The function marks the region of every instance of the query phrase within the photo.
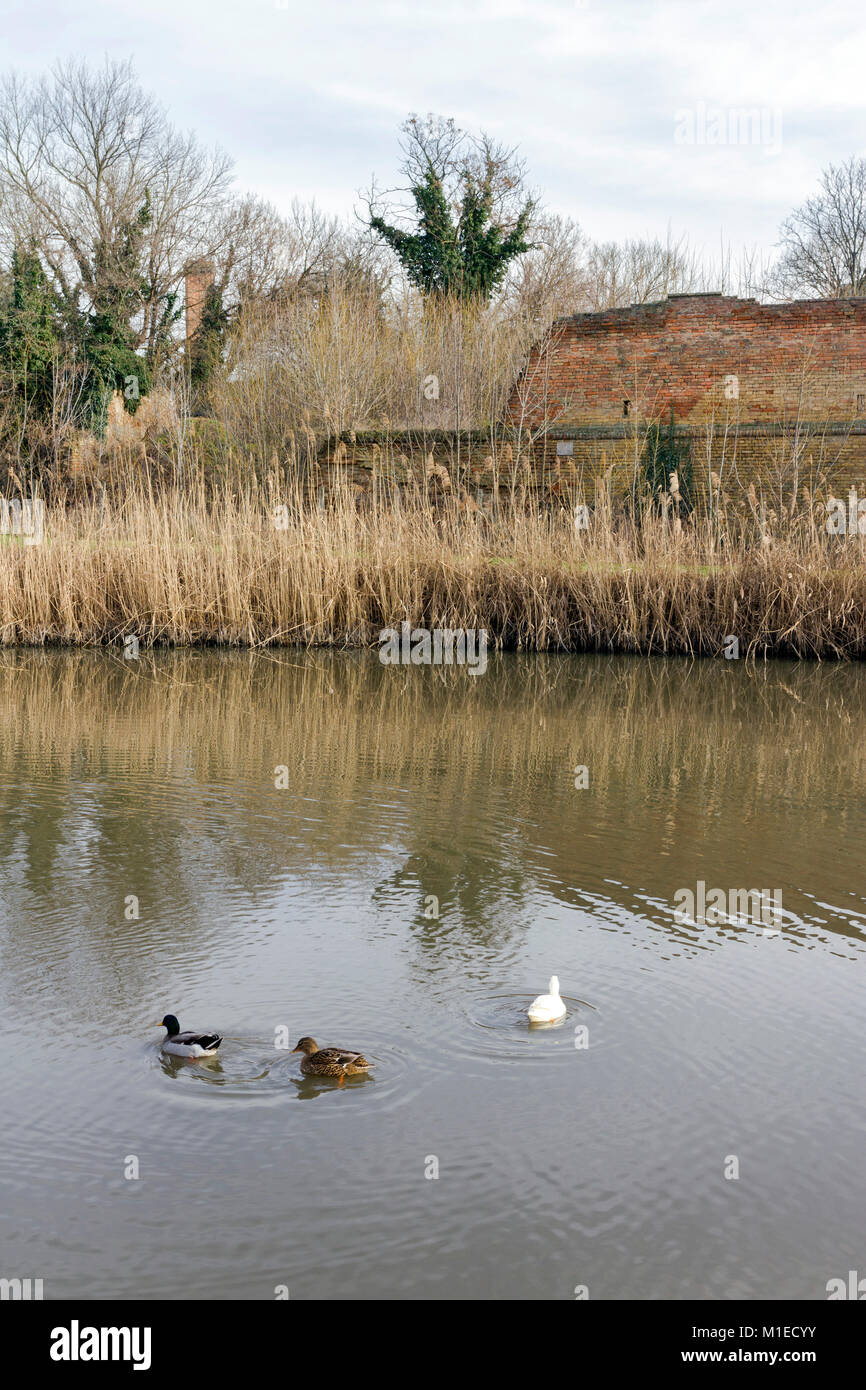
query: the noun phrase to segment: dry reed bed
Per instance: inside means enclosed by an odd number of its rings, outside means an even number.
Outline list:
[[[677,531],[663,518],[650,514],[639,530],[600,512],[587,532],[576,532],[568,515],[507,504],[496,518],[461,510],[455,502],[435,507],[403,500],[359,509],[353,496],[337,496],[322,510],[295,502],[281,516],[281,530],[267,501],[258,491],[209,501],[195,488],[191,493],[131,491],[123,505],[89,504],[72,510],[48,509],[44,542],[28,548],[6,538],[0,549],[0,643],[100,645],[134,632],[144,644],[313,645],[359,646],[374,643],[381,628],[409,620],[414,626],[487,629],[491,645],[526,650],[720,654],[729,635],[739,638],[740,654],[859,658],[866,656],[866,572],[862,541],[826,537],[812,525],[765,543],[726,537],[724,523],[694,522]]]

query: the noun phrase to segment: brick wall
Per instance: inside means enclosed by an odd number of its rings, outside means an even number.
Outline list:
[[[209,290],[214,282],[214,268],[207,260],[201,260],[194,263],[187,272],[185,279],[185,322],[186,338],[188,342],[195,336],[199,329]]]
[[[533,451],[544,471],[597,473],[613,464],[616,473],[633,471],[637,441],[651,420],[668,421],[672,408],[678,432],[690,441],[697,484],[719,470],[732,482],[759,481],[793,468],[803,483],[837,486],[866,479],[866,299],[800,301],[776,306],[719,294],[675,295],[662,302],[560,319],[532,354],[509,399],[510,424],[539,433]]]
[[[316,478],[326,482],[335,470],[350,477],[359,488],[429,479],[472,493],[522,481],[542,495],[593,495],[596,478],[605,476],[614,494],[625,494],[635,485],[647,425],[655,419],[667,424],[672,406],[677,433],[689,445],[696,494],[706,493],[714,472],[726,491],[746,490],[753,483],[768,493],[789,497],[805,487],[826,495],[853,486],[866,495],[866,299],[804,301],[774,306],[718,294],[675,296],[658,303],[558,320],[547,340],[536,347],[510,398],[507,424],[491,432],[411,431],[359,434],[323,442]]]
[[[548,339],[537,347],[510,400],[510,418],[538,426],[546,419],[550,425],[593,426],[620,424],[627,418],[666,418],[672,406],[678,424],[703,424],[709,416],[745,423],[781,423],[799,412],[801,417],[850,421],[866,414],[866,299],[803,301],[776,306],[716,294],[673,296],[663,302],[560,319]]]
[[[329,485],[342,476],[363,492],[377,486],[432,485],[434,491],[450,491],[477,493],[524,484],[540,496],[593,499],[596,479],[605,477],[614,496],[625,496],[639,479],[643,434],[634,427],[620,426],[561,427],[554,435],[519,441],[515,432],[498,432],[495,436],[441,430],[424,436],[407,432],[324,440],[309,480],[312,485]],[[855,486],[866,497],[866,421],[852,425],[805,425],[796,433],[764,425],[743,424],[736,429],[692,425],[678,428],[677,434],[689,442],[696,498],[706,494],[714,472],[728,494],[739,494],[754,484],[766,495],[800,493],[803,486],[824,496]]]

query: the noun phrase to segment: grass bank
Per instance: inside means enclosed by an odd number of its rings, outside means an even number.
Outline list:
[[[669,515],[649,514],[640,527],[599,507],[586,530],[576,531],[571,514],[508,502],[490,516],[451,499],[431,507],[422,498],[359,503],[353,493],[337,493],[321,508],[267,494],[255,485],[237,495],[208,496],[200,489],[154,493],[134,486],[121,499],[46,508],[44,541],[31,547],[6,537],[0,548],[0,644],[105,644],[135,633],[143,644],[360,645],[375,643],[381,629],[407,620],[417,627],[487,629],[491,646],[534,651],[607,651],[720,655],[729,636],[738,637],[740,657],[772,655],[851,659],[866,656],[866,566],[862,538],[827,537],[814,515],[799,516],[772,536],[729,524],[723,516],[677,524]]]

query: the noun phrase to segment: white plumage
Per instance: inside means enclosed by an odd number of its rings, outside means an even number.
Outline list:
[[[560,988],[558,977],[552,976],[549,982],[549,993],[538,996],[529,1007],[528,1016],[532,1023],[552,1022],[565,1017],[567,1010],[559,992]]]
[[[162,1050],[170,1054],[186,1057],[198,1058],[215,1055],[218,1046],[203,1047],[200,1042],[184,1042],[180,1040],[166,1039],[163,1043]]]

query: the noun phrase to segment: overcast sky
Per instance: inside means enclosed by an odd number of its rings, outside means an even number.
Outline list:
[[[383,187],[396,184],[397,128],[408,112],[436,112],[520,146],[535,186],[551,209],[573,215],[594,238],[680,234],[712,256],[722,242],[772,248],[781,218],[813,190],[822,165],[866,152],[866,7],[861,0],[470,0],[436,3],[313,0],[8,0],[0,0],[2,66],[40,72],[61,57],[133,57],[142,83],[159,95],[177,121],[235,157],[238,183],[285,207],[296,196],[336,212],[350,212],[373,175]]]

